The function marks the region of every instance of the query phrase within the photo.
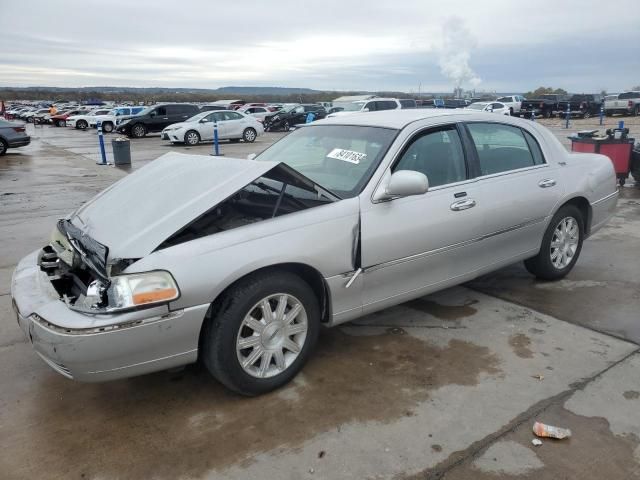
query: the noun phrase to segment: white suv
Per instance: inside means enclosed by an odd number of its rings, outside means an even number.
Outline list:
[[[103,132],[108,133],[112,132],[119,123],[136,115],[146,108],[142,106],[136,107],[117,107],[111,110],[108,114],[96,116],[89,120],[89,125],[92,127],[97,127],[97,123],[98,121],[102,122],[102,126]]]
[[[327,116],[330,117],[334,117],[353,114],[360,112],[364,112],[388,110],[398,109],[402,108],[401,104],[398,99],[392,98],[374,98],[369,100],[363,100],[355,101],[350,104],[347,104],[342,111],[332,113]]]
[[[107,109],[97,109],[85,114],[79,115],[75,115],[71,116],[66,119],[66,126],[78,129],[84,129],[88,128],[91,120],[96,116],[107,115],[111,111],[108,107]]]

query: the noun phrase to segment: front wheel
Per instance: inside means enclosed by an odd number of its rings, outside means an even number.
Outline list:
[[[146,134],[146,129],[144,125],[139,123],[134,125],[131,129],[131,136],[135,137],[136,138],[141,138],[145,136]]]
[[[525,260],[525,268],[539,279],[548,280],[557,280],[566,276],[573,268],[580,254],[584,237],[584,222],[580,210],[573,205],[564,205],[553,217],[543,237],[540,251],[536,257]]]
[[[194,130],[190,130],[185,134],[184,139],[184,143],[188,145],[193,146],[197,145],[200,141],[200,136],[197,131]]]
[[[284,130],[282,131],[288,132],[290,129],[290,125],[288,121],[284,121],[282,129]]]
[[[109,122],[105,122],[102,126],[102,129],[104,133],[109,133],[113,132],[114,128],[114,127],[113,123]]]
[[[309,357],[318,338],[320,319],[319,303],[311,287],[298,276],[287,272],[266,272],[243,279],[212,307],[212,313],[204,327],[201,358],[211,374],[228,388],[243,395],[252,396],[265,393],[285,385],[299,372]]]
[[[8,143],[5,141],[1,139],[0,140],[0,156],[1,156],[7,153],[8,147]]]
[[[84,120],[80,120],[76,122],[76,129],[79,129],[83,130],[87,129],[88,125],[87,121]]]
[[[587,119],[591,117],[591,113],[589,111],[585,111],[582,116],[583,119]]]
[[[243,135],[243,140],[246,142],[251,143],[255,141],[257,136],[256,130],[252,128],[248,128],[244,130]]]

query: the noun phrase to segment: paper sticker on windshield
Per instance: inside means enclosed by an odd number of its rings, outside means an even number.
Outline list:
[[[348,162],[355,164],[359,164],[361,160],[363,160],[368,156],[364,153],[362,153],[343,149],[335,148],[327,155],[328,158],[332,158]]]

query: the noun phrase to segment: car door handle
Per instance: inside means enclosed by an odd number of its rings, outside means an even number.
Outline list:
[[[476,201],[472,199],[466,199],[458,201],[457,201],[453,203],[450,205],[450,209],[454,211],[459,211],[468,209],[473,207],[476,206]]]
[[[543,179],[538,182],[539,187],[543,188],[547,188],[552,187],[556,185],[556,181],[552,179]]]

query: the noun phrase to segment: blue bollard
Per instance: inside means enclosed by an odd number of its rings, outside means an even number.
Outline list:
[[[96,164],[101,165],[107,165],[107,162],[105,149],[103,135],[102,127],[102,123],[100,120],[97,124],[98,133],[100,149],[101,153],[102,162],[96,162]]]
[[[599,117],[599,124],[602,125],[603,125],[604,113],[604,105],[601,105],[601,107]]]
[[[532,122],[535,122],[535,111],[532,110],[530,119],[531,119]]]
[[[620,122],[619,120],[618,129],[622,130],[623,128],[624,130],[624,122],[622,119]]]
[[[570,115],[571,117],[570,103],[568,103],[567,108],[567,110],[565,114],[566,118],[566,123],[565,128],[568,129],[570,124]]]
[[[216,156],[220,156],[219,147],[219,143],[218,126],[217,121],[214,121],[214,152],[212,155]]]

